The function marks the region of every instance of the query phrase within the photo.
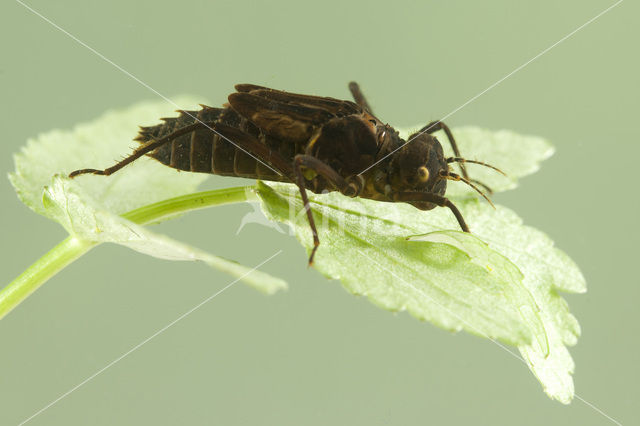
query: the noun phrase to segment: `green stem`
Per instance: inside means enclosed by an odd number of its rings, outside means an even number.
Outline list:
[[[49,279],[66,266],[90,250],[96,243],[80,240],[73,237],[69,236],[53,248],[29,267],[13,281],[0,292],[0,319],[8,313]]]
[[[252,186],[247,186],[200,192],[172,198],[138,208],[123,214],[120,216],[137,224],[144,224],[155,223],[170,219],[190,211],[197,210],[214,206],[250,201],[257,199]]]
[[[34,263],[8,285],[0,291],[0,320],[7,314],[49,279],[99,243],[80,239],[69,236]],[[228,204],[250,201],[257,199],[252,186],[207,191],[190,194],[173,198],[138,208],[123,214],[122,217],[138,224],[146,224],[160,222],[193,210]]]

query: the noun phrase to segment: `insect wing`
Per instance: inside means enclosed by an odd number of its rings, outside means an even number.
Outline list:
[[[267,134],[284,141],[303,142],[309,140],[316,128],[329,121],[334,115],[321,108],[310,107],[296,103],[272,100],[249,93],[238,92],[229,96],[229,103],[233,109],[253,123]]]

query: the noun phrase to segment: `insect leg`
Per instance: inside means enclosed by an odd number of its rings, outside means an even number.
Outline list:
[[[430,202],[442,207],[448,207],[452,212],[456,218],[462,230],[469,233],[470,231],[462,215],[456,206],[447,198],[434,193],[418,192],[400,192],[394,194],[393,197],[394,201],[404,201],[402,202],[419,201]]]
[[[359,87],[357,83],[353,81],[349,83],[349,88],[356,103],[363,108],[373,115],[372,109],[370,107]]]
[[[305,179],[301,168],[311,169],[324,178],[343,194],[353,196],[357,195],[361,189],[353,183],[349,183],[330,166],[315,157],[308,155],[299,154],[294,157],[294,166],[295,182],[299,189],[305,208],[309,224],[311,228],[314,242],[314,246],[309,258],[309,265],[313,264],[313,258],[320,243],[314,219],[311,211],[308,197],[306,192]]]
[[[70,173],[68,177],[73,178],[82,174],[110,175],[115,172],[144,155],[165,144],[173,140],[178,137],[198,129],[203,126],[203,123],[196,123],[184,127],[160,139],[148,143],[136,149],[134,153],[117,163],[113,166],[103,170],[95,169],[84,169],[76,170]],[[208,124],[212,125],[215,123],[210,123]]]
[[[216,124],[212,127],[221,134],[226,139],[238,147],[244,150],[254,156],[266,165],[274,166],[275,170],[288,178],[293,183],[295,177],[290,160],[288,160],[280,153],[271,149],[266,145],[262,143],[255,137],[237,128],[221,124]]]
[[[74,171],[68,176],[72,178],[82,174],[111,175],[142,156],[149,153],[163,145],[171,142],[178,137],[203,128],[208,129],[213,129],[219,133],[226,139],[230,141],[236,146],[267,162],[284,175],[293,181],[293,172],[289,163],[278,153],[271,150],[252,136],[232,127],[214,122],[198,122],[179,129],[164,137],[150,142],[136,149],[134,153],[117,163],[113,166],[103,170],[95,169],[82,169]]]
[[[448,139],[456,157],[461,157],[460,153],[452,133],[448,126],[444,123],[440,121],[436,120],[428,124],[421,129],[418,133],[427,132],[425,133],[431,134],[437,131],[442,130],[444,131]],[[463,163],[459,163],[463,176],[468,179],[469,177],[467,173],[466,169]]]

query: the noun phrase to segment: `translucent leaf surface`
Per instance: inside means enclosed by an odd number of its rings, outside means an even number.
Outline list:
[[[576,344],[581,331],[578,322],[574,316],[570,314],[568,305],[558,292],[581,293],[586,292],[586,283],[581,273],[575,264],[565,253],[554,247],[553,243],[548,236],[532,227],[524,226],[521,219],[512,211],[499,205],[496,212],[485,204],[478,202],[469,202],[464,205],[463,213],[473,223],[476,235],[518,265],[524,276],[523,283],[535,299],[540,311],[549,344],[549,352],[542,351],[534,345],[519,346],[520,352],[549,395],[564,403],[569,403],[573,397],[574,389],[571,375],[574,370],[574,363],[566,347]]]
[[[322,243],[316,255],[315,267],[331,278],[339,278],[350,292],[368,297],[375,304],[393,311],[406,310],[418,318],[427,320],[452,331],[463,329],[476,334],[502,340],[512,344],[522,344],[531,342],[532,334],[524,318],[510,299],[513,294],[524,293],[529,302],[529,310],[536,311],[533,301],[522,285],[520,272],[505,258],[487,248],[476,250],[477,245],[485,245],[474,236],[451,230],[446,236],[455,240],[458,244],[407,241],[408,236],[436,228],[429,224],[429,216],[413,214],[411,206],[346,198],[336,193],[314,198],[314,207]],[[303,207],[293,185],[262,185],[258,191],[271,218],[293,225],[300,240],[308,247],[312,240],[305,215],[290,215]]]
[[[148,158],[139,159],[120,172],[108,177],[87,175],[72,180],[66,177],[70,171],[81,168],[103,168],[112,165],[135,146],[131,138],[137,134],[138,125],[155,125],[160,117],[174,114],[170,105],[164,102],[140,103],[128,109],[109,112],[93,122],[79,125],[71,131],[51,131],[31,140],[15,158],[16,171],[9,176],[21,200],[34,211],[58,222],[75,238],[95,242],[110,242],[120,244],[149,255],[170,260],[200,260],[215,268],[240,278],[245,282],[266,293],[286,288],[286,282],[259,271],[254,271],[235,262],[218,257],[154,232],[121,217],[122,213],[169,198],[194,192],[198,186],[207,176],[203,174],[181,173]],[[193,99],[181,98],[178,103],[187,107],[197,104]]]
[[[499,205],[496,211],[484,202],[479,202],[474,194],[460,190],[456,195],[456,203],[473,232],[472,236],[459,231],[458,223],[448,209],[440,208],[424,212],[404,203],[387,203],[347,197],[334,193],[310,196],[321,242],[315,258],[315,267],[328,277],[340,280],[347,290],[354,294],[366,296],[372,303],[392,311],[407,311],[417,318],[427,320],[447,330],[465,330],[474,334],[516,345],[549,396],[564,403],[569,403],[574,393],[571,375],[575,366],[565,346],[575,344],[580,332],[578,324],[558,292],[586,292],[584,279],[575,264],[541,232],[525,226],[514,212]],[[494,132],[473,128],[454,129],[464,157],[493,163],[510,174],[510,180],[502,180],[489,170],[484,175],[469,167],[470,173],[498,190],[514,187],[516,178],[536,171],[540,162],[554,151],[542,138],[519,136],[507,131]],[[312,237],[296,187],[288,184],[259,184],[258,190],[266,216],[292,226],[297,237],[309,251],[312,246]]]
[[[138,127],[159,124],[159,117],[175,115],[174,107],[165,102],[144,102],[125,109],[110,111],[92,122],[77,124],[73,130],[53,130],[29,140],[20,153],[14,156],[15,172],[10,175],[10,179],[22,201],[36,212],[48,216],[42,204],[42,189],[51,183],[51,179],[55,174],[68,175],[71,171],[84,168],[107,168],[130,153],[138,145],[132,140],[138,132]],[[145,156],[126,167],[126,171],[107,177],[88,175],[79,177],[74,180],[80,187],[105,209],[118,214],[171,197],[195,191],[197,187],[208,176],[195,173],[180,173]],[[178,98],[175,102],[186,107],[197,105],[196,98]]]

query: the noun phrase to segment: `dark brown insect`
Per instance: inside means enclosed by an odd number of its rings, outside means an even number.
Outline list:
[[[314,246],[309,258],[310,265],[320,242],[305,190],[315,192],[338,191],[347,196],[391,202],[406,202],[422,210],[430,210],[437,206],[449,207],[463,231],[470,232],[460,212],[450,200],[444,197],[447,180],[463,181],[488,199],[472,182],[476,182],[490,191],[485,185],[469,179],[464,166],[464,162],[480,164],[501,171],[484,163],[461,158],[452,133],[444,123],[435,120],[415,133],[405,142],[393,128],[376,118],[356,83],[348,85],[356,102],[290,93],[248,84],[239,84],[222,109],[203,105],[199,111],[180,111],[179,117],[162,119],[164,124],[142,128],[136,140],[142,144],[128,157],[111,167],[103,170],[85,169],[73,171],[70,177],[86,174],[110,175],[143,155],[147,155],[173,168],[187,171],[295,183],[299,188],[313,235]],[[455,153],[454,157],[445,158],[440,143],[431,133],[444,130]],[[460,163],[462,177],[450,169],[450,163]]]

